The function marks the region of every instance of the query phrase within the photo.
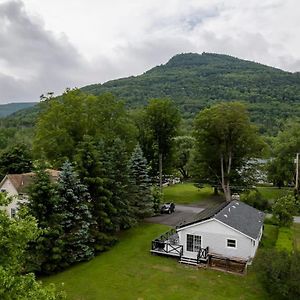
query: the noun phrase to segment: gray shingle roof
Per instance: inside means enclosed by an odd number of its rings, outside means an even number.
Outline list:
[[[215,219],[216,219],[233,228],[241,232],[254,239],[257,239],[259,235],[261,227],[262,227],[265,214],[262,212],[240,201],[231,201],[230,203],[215,215]]]
[[[179,228],[183,227],[209,219],[216,215],[219,212],[226,206],[228,205],[228,202],[223,202],[220,204],[216,204],[218,205],[213,206],[202,211],[191,218],[185,220],[178,225],[177,228]]]
[[[224,202],[218,205],[211,208],[206,209],[198,214],[193,218],[185,221],[177,226],[177,228],[181,228],[190,225],[198,223],[205,220],[214,218],[231,227],[256,240],[259,235],[261,227],[262,227],[265,214],[262,212],[242,202],[238,201],[232,201],[230,202]]]

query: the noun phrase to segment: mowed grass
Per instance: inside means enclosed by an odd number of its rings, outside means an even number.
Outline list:
[[[300,251],[300,224],[298,223],[294,223],[293,226],[293,235],[294,241],[293,239],[294,245],[294,249]]]
[[[213,192],[213,188],[209,186],[206,186],[200,189],[196,187],[193,183],[182,183],[178,184],[172,185],[163,189],[164,199],[165,202],[174,202],[178,204],[191,204],[199,202],[207,199],[211,199],[214,200]]]
[[[261,193],[262,197],[268,200],[275,200],[283,196],[285,196],[293,192],[291,188],[281,188],[281,189],[274,187],[257,187],[257,190]]]
[[[79,264],[59,274],[43,279],[45,283],[53,282],[57,284],[63,283],[69,299],[74,300],[109,300],[113,299],[120,300],[134,299],[139,300],[180,300],[184,299],[195,300],[203,299],[207,300],[234,299],[252,300],[259,299],[269,299],[257,280],[254,272],[250,270],[247,276],[234,275],[207,269],[198,269],[180,264],[173,258],[151,255],[149,251],[151,240],[170,228],[166,226],[154,224],[145,224],[127,231],[120,238],[120,242],[109,251],[100,255],[89,262]]]
[[[276,244],[276,248],[279,250],[284,250],[288,252],[292,252],[294,248],[293,245],[293,232],[291,228],[284,227],[280,227],[282,228],[279,228],[278,237]]]

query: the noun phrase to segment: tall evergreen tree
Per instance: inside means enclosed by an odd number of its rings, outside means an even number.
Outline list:
[[[131,184],[131,188],[133,193],[132,204],[134,208],[136,217],[139,219],[149,216],[153,213],[153,198],[151,188],[151,182],[147,170],[147,162],[143,155],[143,153],[139,145],[137,145],[131,157],[128,165],[130,177]]]
[[[36,173],[34,180],[29,190],[28,213],[36,218],[38,227],[42,232],[37,239],[29,244],[27,268],[36,272],[47,273],[51,273],[60,268],[61,261],[63,260],[63,245],[60,239],[63,229],[60,223],[64,216],[64,212],[58,212],[56,208],[59,202],[59,197],[56,188],[56,184],[51,181],[48,173],[43,168],[39,168],[35,173]]]
[[[130,178],[128,166],[128,156],[125,145],[120,139],[116,139],[112,144],[107,146],[105,153],[104,165],[106,165],[107,175],[107,187],[111,192],[110,202],[114,209],[112,216],[113,230],[116,231],[116,230],[129,228],[136,223],[136,217],[134,212],[134,208],[130,200],[132,197],[130,185]]]
[[[80,144],[75,157],[78,173],[83,183],[86,185],[91,196],[91,201],[90,205],[93,221],[91,228],[91,233],[94,240],[93,246],[96,252],[107,250],[114,241],[114,237],[111,235],[112,225],[111,215],[113,214],[113,208],[110,202],[111,192],[107,187],[108,185],[108,180],[106,174],[107,172],[105,168],[110,168],[109,161],[104,164],[104,147],[102,143],[95,143],[91,137],[86,136],[83,142]]]
[[[63,164],[61,173],[60,174],[58,182],[58,191],[60,198],[57,208],[58,211],[65,212],[65,217],[62,221],[63,231],[62,239],[64,246],[64,259],[65,265],[69,265],[75,262],[87,260],[94,256],[94,252],[91,246],[92,238],[90,233],[90,229],[92,218],[89,208],[89,206],[91,199],[86,186],[81,183],[77,175],[73,170],[71,163],[67,161]]]

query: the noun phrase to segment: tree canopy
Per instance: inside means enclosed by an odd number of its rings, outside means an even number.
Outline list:
[[[261,149],[262,143],[259,138],[255,127],[251,124],[245,107],[243,104],[235,102],[221,103],[206,109],[200,112],[195,119],[194,126],[194,133],[196,141],[195,152],[195,174],[199,180],[221,186],[227,201],[231,201],[231,184],[241,185],[241,181],[244,179],[242,175],[248,161],[257,155]]]
[[[37,123],[35,136],[33,146],[34,151],[37,157],[43,157],[58,165],[67,159],[72,160],[78,145],[84,140],[84,136],[93,136],[94,140],[99,140],[103,139],[107,141],[113,140],[117,137],[125,141],[130,150],[134,147],[136,130],[132,122],[129,118],[122,102],[117,102],[111,94],[107,94],[100,96],[87,95],[78,90],[71,90],[64,93],[60,99],[52,99],[49,103],[49,108],[42,114]]]

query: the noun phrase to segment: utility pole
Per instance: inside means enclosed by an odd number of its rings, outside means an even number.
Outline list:
[[[296,175],[295,190],[296,194],[298,194],[299,184],[299,153],[297,153],[296,156],[296,161],[295,159],[296,167]]]

